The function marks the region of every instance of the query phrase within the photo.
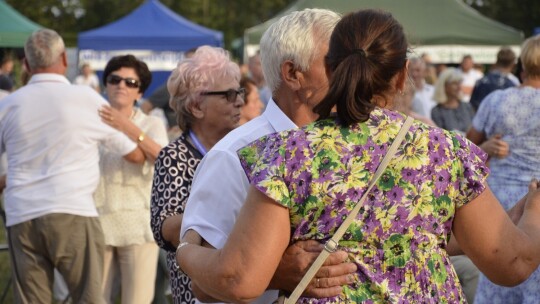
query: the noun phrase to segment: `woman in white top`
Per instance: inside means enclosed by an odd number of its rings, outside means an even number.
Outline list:
[[[109,125],[123,132],[144,151],[147,160],[141,165],[129,163],[107,151],[101,151],[100,159],[101,179],[95,197],[105,238],[106,249],[104,256],[104,296],[107,302],[112,302],[116,264],[119,265],[121,280],[121,303],[150,303],[153,297],[155,276],[158,256],[158,248],[154,241],[150,227],[150,199],[154,162],[161,148],[169,142],[164,124],[156,117],[148,116],[134,106],[137,99],[141,98],[151,81],[151,75],[146,64],[131,55],[113,57],[108,63],[103,73],[103,82],[111,106],[102,108],[100,114],[103,121]]]

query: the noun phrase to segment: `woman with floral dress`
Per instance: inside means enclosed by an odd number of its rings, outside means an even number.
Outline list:
[[[188,230],[177,252],[179,265],[201,289],[212,296],[228,302],[247,302],[261,294],[268,284],[287,245],[292,241],[310,239],[326,242],[335,232],[365,191],[370,180],[400,129],[405,119],[404,115],[390,110],[394,95],[403,90],[407,77],[407,43],[401,26],[390,14],[375,10],[362,10],[343,17],[333,32],[326,60],[326,70],[330,80],[328,94],[314,110],[320,115],[320,120],[299,130],[286,131],[262,138],[239,151],[239,156],[252,186],[232,232],[223,249],[215,250],[195,245],[194,233]],[[359,266],[353,283],[343,286],[340,296],[318,299],[303,297],[298,303],[464,303],[465,298],[445,248],[452,231],[462,248],[488,277],[502,284],[513,285],[525,279],[540,263],[540,193],[536,182],[531,182],[531,193],[519,204],[525,210],[517,228],[484,183],[489,170],[485,166],[485,153],[458,134],[415,122],[382,176],[368,196],[356,219],[339,243],[339,248],[349,251],[349,258]],[[325,284],[325,277],[315,277],[311,284]],[[335,107],[338,113],[330,114]]]
[[[478,145],[487,142],[487,138],[498,136],[508,144],[509,151],[499,149],[493,150],[489,165],[491,172],[487,182],[504,209],[512,208],[517,199],[527,192],[528,179],[540,176],[540,102],[540,37],[535,37],[527,40],[522,47],[521,60],[525,74],[525,78],[521,86],[496,91],[489,95],[483,100],[473,122],[473,126],[466,136]],[[485,276],[481,276],[474,303],[538,303],[540,292],[540,270],[537,270],[527,281],[513,288],[498,286],[489,281]]]

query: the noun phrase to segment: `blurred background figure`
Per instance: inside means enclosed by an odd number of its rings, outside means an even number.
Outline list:
[[[259,95],[262,102],[266,105],[271,97],[272,97],[272,93],[270,89],[267,85],[262,71],[260,55],[259,52],[248,59],[248,65],[250,76],[256,84],[259,91]]]
[[[540,177],[540,110],[540,36],[536,36],[525,41],[522,47],[521,60],[524,78],[522,86],[499,90],[487,96],[483,101],[473,121],[472,127],[467,134],[468,138],[478,145],[488,142],[487,138],[498,137],[509,145],[505,148],[504,146],[487,151],[491,157],[489,163],[491,171],[487,181],[493,192],[504,208],[508,210],[513,207],[514,203],[527,192],[528,183],[531,177]],[[536,270],[528,280],[513,288],[500,287],[492,283],[482,275],[480,279],[475,302],[480,304],[495,303],[538,303],[540,291],[540,270]]]
[[[450,131],[458,131],[463,133],[467,131],[471,124],[474,114],[473,110],[469,103],[465,103],[460,100],[460,87],[463,77],[461,73],[456,68],[446,68],[439,76],[435,88],[433,99],[438,103],[437,106],[432,109],[431,117],[437,126]]]
[[[473,89],[476,83],[479,79],[483,77],[483,73],[475,68],[475,64],[471,55],[465,55],[462,59],[459,70],[461,72],[463,81],[462,80],[460,91],[461,89],[460,97],[462,102],[469,102]]]
[[[258,90],[255,82],[251,78],[243,76],[240,82],[240,86],[245,89],[244,105],[241,110],[240,125],[245,123],[260,115],[265,107],[260,98]]]
[[[98,92],[100,92],[100,87],[99,80],[97,76],[94,72],[91,67],[88,63],[85,63],[81,66],[80,71],[81,69],[81,74],[77,76],[74,80],[74,84],[81,85],[85,85],[89,86]]]
[[[437,71],[435,66],[431,60],[431,56],[427,53],[423,53],[420,58],[425,62],[426,66],[426,70],[424,78],[427,84],[434,85],[437,79]]]
[[[182,130],[180,130],[176,121],[176,115],[174,111],[170,106],[169,102],[170,98],[170,95],[167,88],[167,83],[164,84],[155,89],[153,93],[145,100],[141,103],[140,107],[143,112],[147,114],[159,117],[165,119],[170,141],[171,140],[175,139],[180,135]],[[190,58],[195,52],[196,48],[188,50],[184,54],[184,58]]]
[[[0,60],[0,90],[10,92],[14,90],[15,88],[11,73],[12,73],[14,65],[14,61],[12,55],[8,53],[4,53],[4,56]]]
[[[158,256],[158,247],[153,239],[150,223],[150,199],[154,162],[159,152],[168,142],[165,126],[158,118],[144,114],[141,110],[135,107],[137,100],[141,98],[151,81],[151,74],[146,64],[131,55],[113,57],[107,64],[103,74],[103,83],[110,106],[103,107],[99,114],[105,123],[122,132],[143,150],[145,157],[144,164],[132,164],[104,149],[100,149],[100,164],[101,176],[99,185],[94,196],[105,238],[104,271],[103,287],[105,300],[109,303],[114,303],[114,284],[120,278],[121,296],[121,303],[151,303],[154,293],[154,285]],[[118,268],[120,273],[115,272]]]
[[[195,297],[192,292],[189,278],[178,271],[175,260],[175,250],[179,243],[179,237],[183,214],[196,168],[203,157],[222,137],[239,125],[243,104],[244,92],[240,85],[240,71],[238,65],[230,60],[228,52],[220,48],[204,46],[198,48],[192,56],[181,61],[171,75],[167,84],[171,106],[175,111],[179,128],[184,131],[178,138],[162,149],[156,161],[151,200],[151,226],[158,245],[168,251],[167,262],[169,268],[171,289],[174,303],[195,303]]]
[[[426,64],[423,59],[416,57],[409,59],[409,67],[408,72],[411,79],[414,85],[414,98],[412,102],[412,107],[413,111],[424,117],[431,119],[431,111],[437,104],[433,99],[434,87],[425,81],[426,69]]]
[[[432,126],[436,126],[434,122],[429,118],[419,114],[413,110],[412,106],[413,104],[413,100],[415,96],[415,88],[412,82],[406,82],[403,90],[400,94],[396,94],[394,98],[394,110],[402,113],[415,119],[425,123]],[[410,71],[410,63],[409,65],[409,73]]]
[[[516,54],[509,48],[501,48],[497,54],[496,62],[488,74],[477,81],[471,96],[470,102],[475,111],[478,109],[482,101],[487,95],[496,90],[508,88],[519,84],[519,80],[511,73],[516,63]]]

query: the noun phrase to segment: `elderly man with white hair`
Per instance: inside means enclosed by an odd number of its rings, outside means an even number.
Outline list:
[[[235,151],[247,144],[265,135],[306,125],[314,121],[318,116],[311,111],[324,97],[328,89],[328,82],[324,66],[324,57],[327,52],[331,32],[341,17],[332,11],[317,9],[305,9],[285,16],[272,25],[262,37],[260,53],[263,72],[272,94],[264,113],[260,116],[232,131],[215,145],[204,158],[197,169],[182,222],[182,232],[193,229],[212,247],[221,248],[225,243],[247,195],[249,183]],[[322,245],[315,241],[294,243],[288,248],[268,289],[293,290],[310,264],[322,249]],[[347,256],[342,250],[332,255],[328,264],[319,271],[318,278],[307,289],[307,293],[316,297],[326,297],[340,294],[341,284],[349,284],[356,267],[353,263],[341,263]],[[268,291],[254,303],[270,303],[277,298],[277,291]],[[210,299],[199,293],[198,298],[206,301]]]
[[[103,303],[101,290],[103,263],[104,239],[93,198],[99,179],[99,149],[101,145],[134,163],[142,163],[145,158],[137,144],[118,131],[104,124],[97,111],[107,103],[99,94],[89,87],[71,85],[64,75],[68,66],[63,39],[55,32],[48,29],[42,29],[32,33],[25,46],[25,64],[32,77],[27,85],[4,98],[0,104],[0,154],[6,151],[8,161],[7,184],[4,192],[10,255],[15,282],[14,295],[15,303],[47,303],[51,301],[52,278],[54,268],[59,270],[66,282],[74,303]]]

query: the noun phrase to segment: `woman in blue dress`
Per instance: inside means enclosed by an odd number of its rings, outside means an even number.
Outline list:
[[[540,111],[540,55],[540,35],[526,40],[522,48],[521,59],[525,78],[521,86],[496,91],[487,96],[482,102],[473,122],[472,128],[467,132],[467,137],[478,145],[493,137],[499,137],[509,145],[509,152],[496,149],[490,153],[489,164],[491,171],[487,181],[490,188],[506,210],[510,209],[516,201],[527,192],[529,182],[532,176],[540,176]],[[512,288],[502,287],[494,284],[482,275],[480,279],[474,303],[538,303],[540,296],[540,270],[536,270],[524,283]]]

